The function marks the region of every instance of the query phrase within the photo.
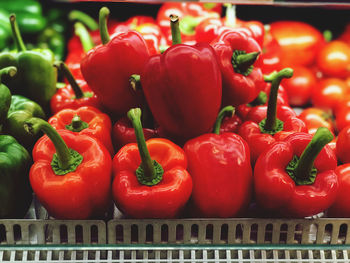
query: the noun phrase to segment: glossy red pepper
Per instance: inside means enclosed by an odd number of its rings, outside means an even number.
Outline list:
[[[232,115],[234,116],[226,116],[222,121],[220,128],[220,134],[226,132],[237,133],[239,128],[242,123],[242,119],[236,114]]]
[[[139,74],[143,68],[149,56],[149,52],[147,47],[145,41],[139,33],[135,31],[129,31],[124,33],[114,34],[110,40],[109,34],[108,36],[106,21],[109,11],[105,6],[100,11],[100,28],[102,44],[89,51],[81,62],[81,70],[85,79],[91,88],[97,95],[104,106],[117,116],[123,116],[131,108],[141,104],[141,95],[139,94],[130,87],[129,79],[132,74]]]
[[[215,50],[217,55],[220,68],[222,75],[223,105],[231,105],[236,106],[250,102],[257,97],[259,93],[265,85],[260,67],[259,69],[260,62],[258,57],[261,51],[260,47],[255,40],[238,32],[228,31],[212,42],[211,44]]]
[[[317,81],[316,77],[313,71],[307,67],[299,66],[294,66],[293,68],[294,72],[292,77],[290,79],[286,79],[283,83],[291,106],[300,107],[306,106],[310,103],[311,99],[311,95],[313,91],[316,87]]]
[[[314,134],[319,127],[324,127],[328,128],[334,135],[335,130],[334,127],[334,123],[332,117],[332,115],[327,112],[326,111],[319,108],[312,107],[308,107],[303,110],[298,116],[301,120],[303,120],[308,130],[309,135],[310,134]]]
[[[142,88],[151,111],[156,121],[163,130],[168,134],[174,137],[185,140],[199,135],[209,131],[213,125],[220,108],[222,95],[220,69],[217,62],[214,49],[208,44],[204,43],[199,43],[193,46],[176,43],[181,43],[178,32],[178,19],[175,15],[172,19],[172,25],[174,29],[174,45],[169,48],[161,55],[157,55],[150,57],[141,74],[141,82]]]
[[[274,71],[278,71],[282,69],[282,65],[281,61],[282,55],[282,49],[277,40],[267,31],[267,32],[264,36],[264,41],[262,47],[262,51],[261,57],[262,63],[261,68],[263,73],[265,74],[269,74],[273,72]]]
[[[247,104],[243,104],[238,106],[237,109],[237,114],[244,120],[245,120],[250,110],[254,107],[263,105],[267,105],[270,92],[271,88],[271,84],[267,82],[264,88],[258,95],[254,100]],[[278,89],[277,101],[277,105],[284,105],[289,106],[288,96],[287,95],[286,91],[281,84]]]
[[[190,44],[195,44],[195,28],[201,21],[207,17],[220,17],[220,12],[215,11],[215,5],[220,6],[222,4],[217,4],[213,5],[213,8],[207,8],[205,3],[191,2],[170,2],[166,3],[163,3],[158,11],[156,20],[167,40],[168,45],[172,45],[171,28],[169,22],[169,15],[176,15],[181,21],[181,36],[183,43]]]
[[[279,216],[298,218],[315,215],[328,209],[336,199],[338,191],[338,179],[335,171],[337,164],[336,158],[334,153],[326,144],[332,140],[333,136],[327,128],[320,127],[314,136],[306,133],[295,133],[289,136],[283,141],[276,142],[267,149],[258,159],[254,171],[254,185],[256,198],[258,205],[266,211],[274,213]]]
[[[345,106],[337,108],[335,115],[335,119],[337,131],[339,132],[347,126],[350,125],[350,106]]]
[[[128,112],[128,116],[132,122],[135,129],[137,143],[128,144],[118,151],[113,160],[113,166],[114,178],[112,187],[114,200],[117,207],[129,217],[138,218],[173,218],[179,215],[190,197],[192,190],[192,179],[190,175],[187,171],[187,159],[185,153],[180,147],[168,140],[160,138],[156,139],[150,139],[146,143],[142,130],[140,109],[132,109]]]
[[[42,205],[48,210],[49,214],[55,218],[62,219],[82,219],[103,218],[111,206],[112,159],[106,148],[100,142],[89,136],[85,135],[77,135],[65,130],[57,131],[46,122],[41,119],[33,118],[26,121],[25,128],[30,132],[35,134],[41,130],[46,133],[35,145],[33,151],[33,157],[34,163],[31,167],[29,177],[32,188],[36,196]]]
[[[271,144],[286,137],[291,133],[301,131],[305,132],[307,131],[304,123],[296,117],[296,113],[290,107],[283,105],[277,105],[277,96],[279,84],[283,78],[288,78],[292,76],[294,70],[287,68],[277,72],[271,73],[270,75],[265,77],[266,81],[271,82],[271,90],[267,106],[257,106],[252,108],[246,116],[246,120],[239,129],[238,134],[242,136],[247,142],[251,150],[251,162],[253,165],[261,153]]]
[[[53,126],[56,130],[64,129],[68,130],[76,134],[87,135],[91,136],[96,139],[101,141],[110,153],[112,156],[114,153],[114,151],[111,139],[111,130],[112,126],[111,121],[108,115],[99,111],[97,108],[86,106],[75,109],[64,109],[58,112],[54,115],[48,120],[49,124]]]
[[[232,114],[233,106],[226,106],[219,114],[213,133],[208,133],[192,139],[186,142],[184,146],[184,150],[188,160],[188,169],[193,181],[193,189],[191,198],[197,216],[206,217],[233,217],[238,216],[248,208],[252,195],[252,169],[250,162],[249,148],[247,143],[238,135],[230,132],[219,134],[221,121],[225,114]]]
[[[62,61],[56,64],[59,70],[65,77],[69,83],[64,87],[59,88],[55,94],[51,97],[50,103],[51,113],[54,114],[61,110],[66,108],[75,109],[79,108],[83,106],[90,106],[102,109],[102,105],[97,97],[84,80],[75,80],[73,75],[68,68]]]
[[[293,67],[296,65],[310,66],[314,61],[319,50],[325,42],[324,38],[320,31],[311,25],[307,23],[299,21],[278,21],[270,23],[270,28],[269,30],[273,38],[277,40],[282,50],[282,56],[281,61],[283,67]]]
[[[157,24],[153,23],[145,23],[136,27],[135,30],[141,33],[141,34],[145,40],[149,50],[150,55],[158,54],[161,53],[161,49],[166,47],[167,46],[167,42],[165,37]]]
[[[350,217],[350,204],[349,200],[350,182],[350,163],[345,163],[347,164],[339,165],[335,170],[336,175],[337,173],[339,184],[339,188],[337,197],[335,201],[332,205],[328,210],[327,213],[327,217],[335,217],[333,218],[346,217],[346,218]]]
[[[350,125],[349,125],[345,127],[339,132],[338,137],[336,143],[336,154],[339,161],[344,164],[345,163],[350,163]]]
[[[261,22],[257,21],[243,21],[236,18],[235,6],[226,4],[226,14],[224,18],[208,17],[201,21],[195,29],[195,38],[197,42],[203,42],[210,43],[216,38],[224,32],[233,30],[243,32],[254,39],[262,47],[264,39],[264,26]]]

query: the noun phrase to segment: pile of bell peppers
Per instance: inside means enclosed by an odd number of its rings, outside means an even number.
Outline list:
[[[299,21],[276,21],[266,25],[259,21],[247,21],[237,17],[235,7],[231,5],[186,2],[162,4],[155,17],[144,15],[133,16],[124,21],[118,21],[107,7],[102,7],[93,17],[78,10],[69,11],[68,20],[60,10],[45,10],[34,0],[22,3],[29,8],[18,9],[18,0],[0,6],[0,89],[0,218],[23,218],[34,196],[54,219],[109,219],[114,206],[127,218],[230,217],[252,216],[302,218],[320,214],[331,217],[350,217],[350,207],[347,196],[350,186],[350,29],[333,39],[310,24]],[[36,50],[27,39],[29,33],[36,34],[38,42]],[[31,27],[22,21],[27,19],[33,21]],[[19,191],[24,194],[21,199],[15,194]]]

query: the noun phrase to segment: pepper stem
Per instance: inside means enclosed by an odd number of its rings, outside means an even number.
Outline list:
[[[68,148],[65,142],[56,130],[47,122],[42,119],[38,118],[30,118],[29,120],[25,121],[24,125],[24,129],[29,133],[34,135],[41,131],[45,133],[50,139],[54,145],[56,152],[54,156],[51,164],[54,171],[57,175],[63,175],[76,170],[78,166],[82,161],[83,157],[80,154],[73,150]]]
[[[24,43],[18,27],[18,24],[16,20],[16,16],[15,14],[11,14],[9,18],[11,26],[13,38],[18,51],[26,51],[26,47]]]
[[[17,73],[17,68],[13,66],[9,66],[9,67],[2,68],[0,71],[0,83],[2,83],[2,77],[5,75],[9,75],[7,76],[14,77]]]
[[[297,185],[312,184],[316,176],[317,171],[314,167],[314,162],[318,155],[325,145],[332,141],[333,137],[332,133],[327,129],[329,128],[321,127],[317,129],[317,130],[312,139],[306,147],[298,160],[297,158],[294,165],[290,163],[287,168],[287,171],[296,182]]]
[[[220,128],[223,120],[225,116],[229,116],[232,117],[234,115],[235,109],[234,107],[229,105],[229,106],[224,107],[219,113],[217,117],[216,121],[214,125],[213,132],[215,134],[220,134]]]
[[[75,132],[79,132],[89,127],[88,123],[82,121],[79,115],[75,115],[72,119],[71,123],[65,126],[66,129]]]
[[[71,72],[65,63],[61,61],[59,61],[54,63],[54,66],[58,68],[59,70],[64,76],[68,81],[72,88],[76,99],[79,99],[84,97],[84,94],[79,85],[75,79]]]
[[[181,35],[179,23],[179,17],[176,15],[170,15],[170,22],[172,38],[172,45],[181,44],[182,40],[181,39]]]
[[[235,27],[237,23],[236,11],[236,6],[229,3],[226,3],[224,4],[226,8],[225,15],[225,25],[231,27]]]
[[[146,144],[141,122],[141,108],[134,108],[128,111],[127,115],[131,122],[134,128],[138,147],[141,159],[141,163],[139,167],[136,171],[136,175],[138,179],[139,183],[150,186],[157,184],[162,180],[163,173],[164,173],[163,169],[160,164],[153,160],[152,160]]]
[[[108,32],[107,21],[110,11],[107,7],[102,7],[99,12],[99,29],[100,33],[101,41],[103,45],[107,44],[110,40],[110,37]]]
[[[140,90],[141,88],[140,75],[136,74],[132,74],[130,78],[129,77],[129,81],[131,88],[135,91]]]
[[[83,49],[85,53],[87,52],[94,47],[94,44],[92,39],[88,31],[85,26],[81,23],[80,22],[76,22],[74,25],[75,30],[75,34],[79,37],[83,47]]]
[[[266,120],[264,125],[264,129],[267,131],[272,131],[276,129],[277,123],[277,100],[279,85],[283,78],[291,78],[293,75],[293,69],[289,68],[285,68],[278,72],[274,72],[267,76],[263,76],[266,82],[271,82],[271,87],[269,96],[268,100],[267,115]]]
[[[251,73],[253,69],[253,65],[257,59],[260,53],[261,52],[256,52],[246,53],[245,51],[241,50],[235,50],[233,53],[231,62],[235,72],[241,74],[245,76],[247,76]]]
[[[68,18],[71,21],[78,21],[86,25],[89,29],[93,31],[98,29],[99,27],[95,20],[92,17],[85,13],[81,11],[77,10],[73,10],[69,13]]]

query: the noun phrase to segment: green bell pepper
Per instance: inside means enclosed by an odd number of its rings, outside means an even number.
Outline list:
[[[57,69],[53,67],[54,59],[53,53],[47,49],[27,50],[24,44],[17,25],[15,15],[10,15],[10,22],[14,39],[17,47],[18,53],[10,52],[4,52],[0,53],[0,68],[11,66],[15,66],[18,71],[17,75],[13,78],[4,78],[4,84],[9,87],[12,93],[22,95],[35,101],[41,105],[44,109],[48,109],[50,100],[56,91]]]
[[[19,27],[22,33],[27,34],[34,34],[39,32],[43,30],[46,26],[47,22],[45,18],[42,13],[42,7],[40,3],[35,0],[12,0],[8,1],[2,0],[0,3],[0,8],[6,10],[7,12],[16,14],[18,21]]]
[[[36,117],[46,119],[45,113],[39,104],[27,98],[20,95],[11,95],[11,105],[8,112],[6,121],[5,121],[3,130],[5,134],[11,135],[17,139],[17,141],[27,149],[31,150],[35,143],[41,135],[34,136],[27,133],[24,129],[24,122],[32,117]]]
[[[0,135],[0,218],[23,218],[29,208],[32,198],[32,192],[29,181],[29,172],[32,161],[30,155],[27,150],[16,141],[12,136],[6,135]]]
[[[7,115],[10,108],[11,102],[11,93],[9,89],[3,84],[2,85],[2,80],[3,76],[7,75],[14,76],[18,70],[14,67],[6,67],[8,68],[1,69],[0,72],[0,133],[2,130],[3,125],[7,119]]]

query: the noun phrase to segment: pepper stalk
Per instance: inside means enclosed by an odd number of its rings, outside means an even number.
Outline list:
[[[229,105],[229,106],[224,107],[219,113],[217,117],[216,121],[214,125],[213,132],[215,134],[220,134],[220,128],[223,120],[225,116],[229,116],[232,117],[234,115],[235,109],[234,107]]]

